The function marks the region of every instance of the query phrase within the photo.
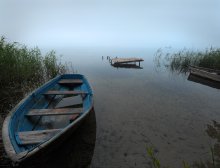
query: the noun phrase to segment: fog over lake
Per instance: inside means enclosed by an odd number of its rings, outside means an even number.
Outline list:
[[[177,51],[184,48],[195,50],[204,50],[211,47],[220,48],[220,0],[111,0],[107,1],[101,0],[83,0],[79,1],[73,0],[40,0],[36,1],[24,0],[0,0],[0,35],[6,37],[6,41],[23,43],[29,47],[38,46],[44,53],[55,49],[57,56],[62,55],[61,60],[71,66],[75,72],[84,74],[88,79],[94,90],[95,104],[95,111],[92,115],[93,133],[92,138],[87,137],[87,139],[95,140],[95,147],[90,149],[89,154],[93,155],[90,167],[99,168],[140,167],[150,167],[151,161],[147,155],[146,146],[155,146],[155,151],[163,166],[176,167],[182,167],[183,160],[189,163],[210,160],[210,147],[217,142],[207,135],[207,124],[212,125],[214,120],[220,123],[220,94],[219,89],[200,83],[188,78],[188,74],[182,74],[170,71],[162,66],[158,68],[154,58],[159,48],[170,51]],[[139,57],[145,59],[141,64],[141,68],[115,67],[111,66],[107,56],[114,57]],[[79,152],[74,150],[73,154],[69,154],[68,164],[65,159],[66,155],[56,160],[66,167],[73,167],[72,163]],[[75,148],[70,142],[64,149],[68,149],[69,145]],[[80,144],[85,150],[85,144]],[[88,131],[86,126],[84,132]]]
[[[216,0],[149,0],[139,0],[135,1],[131,0],[115,0],[107,1],[97,0],[69,1],[71,0],[58,1],[50,0],[46,1],[42,0],[37,1],[19,0],[21,1],[10,0],[0,2],[0,33],[6,37],[11,41],[17,41],[25,44],[42,48],[53,48],[53,49],[65,47],[90,47],[139,48],[160,47],[169,46],[181,48],[185,47],[194,48],[202,48],[212,46],[219,46],[220,42],[220,1]]]

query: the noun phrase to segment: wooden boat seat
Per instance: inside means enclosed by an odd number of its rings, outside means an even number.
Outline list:
[[[64,85],[79,85],[83,83],[83,80],[79,79],[62,79],[57,83]]]
[[[87,92],[83,91],[76,90],[74,91],[60,91],[52,90],[50,91],[45,92],[47,93],[43,93],[43,95],[74,95],[85,94],[89,94]]]
[[[19,132],[17,133],[17,137],[18,135],[20,140],[19,143],[21,145],[36,144],[41,143],[47,140],[48,140],[61,131],[63,129],[51,129],[47,130],[31,131]]]
[[[57,109],[34,109],[30,110],[28,114],[25,115],[28,116],[43,116],[58,115],[74,115],[72,114],[79,116],[79,114],[83,112],[83,109],[81,108],[59,108]]]

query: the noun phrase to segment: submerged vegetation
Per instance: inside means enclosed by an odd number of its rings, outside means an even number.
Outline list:
[[[54,51],[51,51],[44,56],[41,53],[40,49],[36,47],[37,48],[28,48],[24,45],[16,43],[10,43],[6,42],[5,38],[1,36],[0,43],[0,74],[1,72],[0,79],[0,109],[1,115],[5,115],[10,108],[15,104],[26,94],[38,86],[59,74],[65,73],[66,67],[58,61],[58,59]]]
[[[153,147],[147,147],[147,153],[151,160],[153,164],[153,167],[156,168],[160,168],[161,167],[159,159],[155,156],[154,150]]]
[[[214,145],[210,147],[210,152],[209,150],[210,155],[210,159],[206,161],[196,161],[191,165],[190,165],[185,161],[183,161],[183,168],[219,168],[220,166],[220,123],[213,121],[213,124],[208,124],[207,127],[206,132],[209,137],[214,140]],[[157,158],[154,152],[154,148],[152,147],[147,147],[147,152],[148,156],[151,160],[153,167],[154,168],[162,168],[160,160]],[[171,168],[170,166],[169,168]]]
[[[194,51],[186,49],[184,49],[180,51],[172,53],[168,52],[164,52],[161,48],[157,51],[155,59],[156,63],[157,66],[161,66],[161,63],[165,65],[164,66],[173,72],[173,71],[186,73],[188,70],[188,66],[190,65],[197,66],[214,69],[219,69],[220,71],[220,50],[219,48],[215,49],[216,48],[209,48],[211,49],[207,49],[204,51]]]

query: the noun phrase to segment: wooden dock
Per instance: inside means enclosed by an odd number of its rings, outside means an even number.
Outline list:
[[[114,59],[110,59],[110,63],[113,65],[119,64],[134,63],[138,62],[140,67],[140,62],[145,61],[141,58],[112,58]]]

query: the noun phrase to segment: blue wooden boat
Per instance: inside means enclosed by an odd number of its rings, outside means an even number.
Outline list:
[[[9,114],[5,119],[2,130],[3,142],[5,150],[8,156],[14,164],[18,164],[24,161],[35,157],[44,151],[51,147],[56,146],[61,143],[66,138],[73,133],[73,132],[77,127],[89,113],[93,107],[93,92],[87,80],[83,75],[77,74],[65,74],[56,77],[45,84],[33,92],[19,103]]]

